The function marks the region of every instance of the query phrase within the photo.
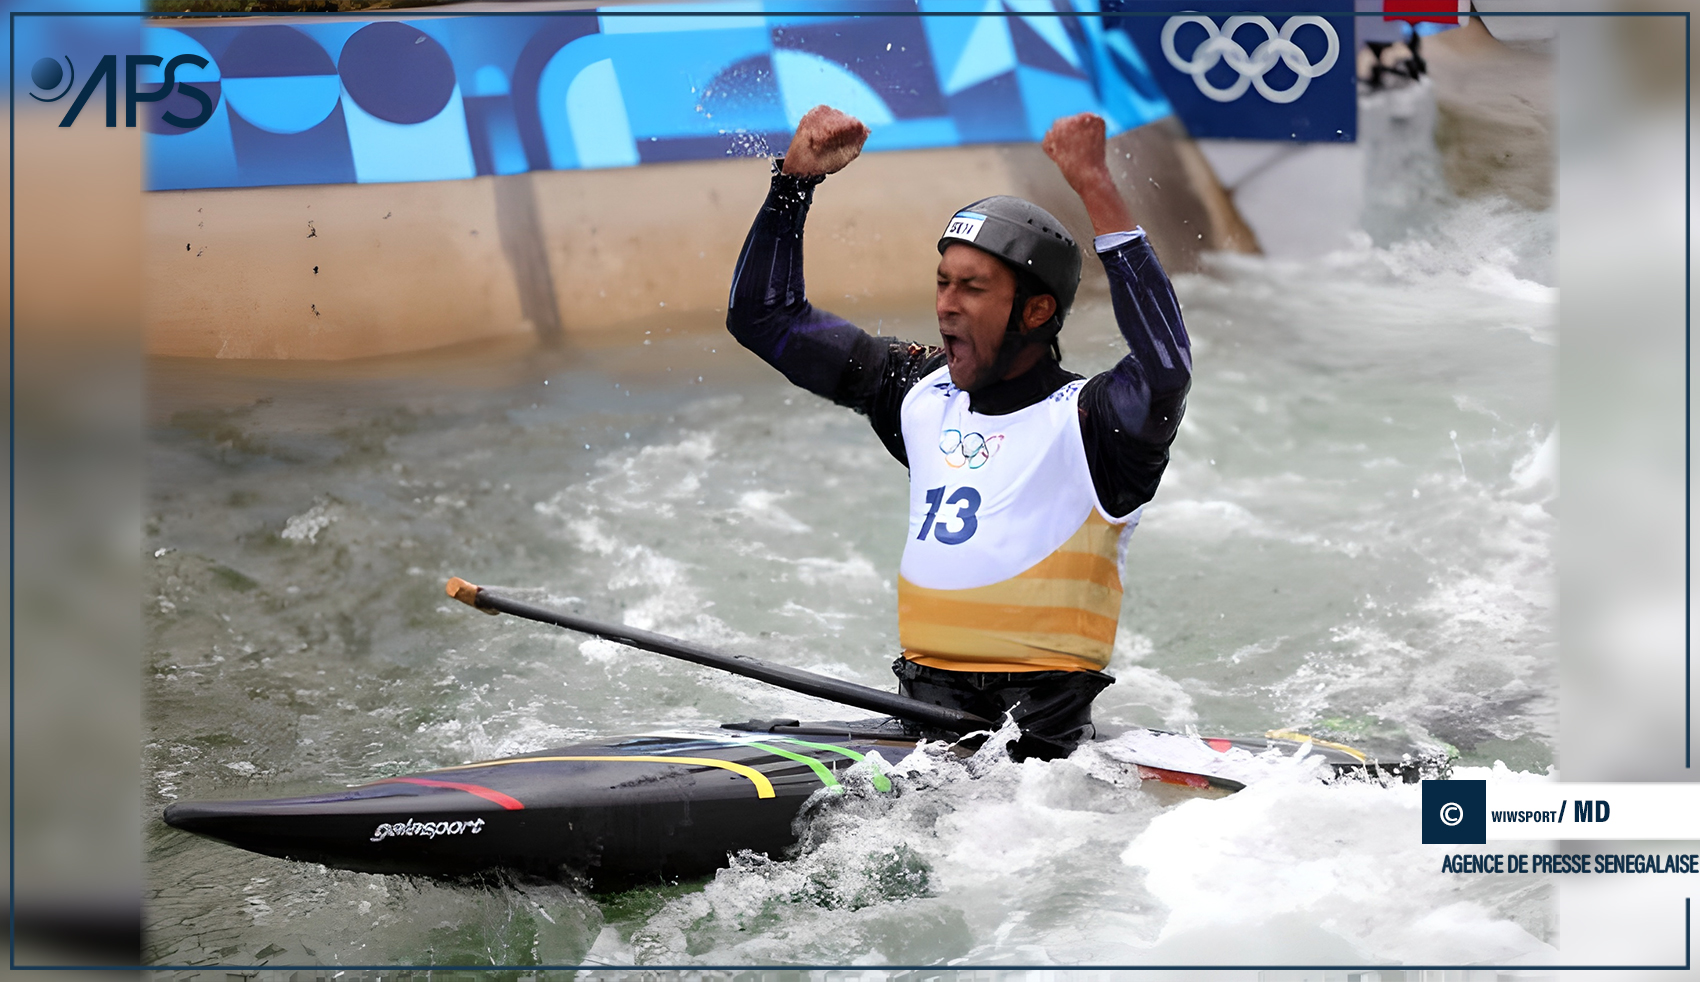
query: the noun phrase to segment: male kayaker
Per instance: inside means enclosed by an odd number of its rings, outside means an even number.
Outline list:
[[[1086,207],[1110,284],[1116,320],[1131,352],[1113,368],[1086,381],[1061,367],[1057,334],[1076,294],[1083,259],[1065,226],[1036,205],[1013,197],[984,197],[949,217],[938,245],[936,309],[941,345],[926,345],[870,335],[807,301],[803,281],[802,231],[815,186],[858,156],[869,130],[855,118],[821,105],[803,117],[744,245],[734,275],[726,323],[738,340],[805,389],[867,415],[884,446],[911,471],[910,518],[898,589],[901,656],[893,666],[903,694],[1000,720],[1009,712],[1023,731],[1012,755],[1054,758],[1094,735],[1089,705],[1104,686],[1121,605],[1124,540],[1159,484],[1190,385],[1190,347],[1172,288],[1143,231],[1134,224],[1105,163],[1105,122],[1091,113],[1057,120],[1042,145]]]

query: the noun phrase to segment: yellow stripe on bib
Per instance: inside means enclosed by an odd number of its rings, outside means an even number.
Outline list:
[[[1087,552],[1067,552],[1060,549],[1034,566],[1018,575],[1021,579],[1048,579],[1085,580],[1121,592],[1120,575],[1114,559]]]

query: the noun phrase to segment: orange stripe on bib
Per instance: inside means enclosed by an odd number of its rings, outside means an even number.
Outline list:
[[[1014,577],[984,586],[953,590],[925,588],[900,577],[898,591],[900,638],[906,658],[931,667],[961,671],[1103,670],[1113,647],[1123,596],[1115,555],[1121,529],[1093,512],[1074,535],[1055,551]]]

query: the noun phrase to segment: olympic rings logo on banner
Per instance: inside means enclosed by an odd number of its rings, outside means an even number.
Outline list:
[[[976,432],[965,433],[956,429],[942,430],[939,448],[946,458],[946,464],[953,468],[960,468],[965,465],[976,470],[982,467],[1001,447],[1004,438],[1002,434],[986,437]]]
[[[1172,17],[1163,26],[1160,40],[1164,55],[1175,69],[1191,75],[1200,92],[1212,100],[1225,103],[1239,99],[1252,84],[1269,101],[1282,104],[1291,103],[1304,94],[1312,78],[1325,74],[1337,61],[1341,44],[1336,31],[1323,17],[1311,15],[1289,17],[1278,31],[1266,16],[1242,15],[1230,17],[1219,27],[1207,16],[1192,14]],[[1304,26],[1320,28],[1327,40],[1327,50],[1322,59],[1313,66],[1304,50],[1292,41],[1293,36]],[[1199,24],[1210,36],[1196,47],[1190,60],[1181,58],[1175,46],[1176,33],[1186,24]],[[1232,38],[1240,27],[1249,25],[1261,27],[1267,38],[1249,54]],[[1265,75],[1279,60],[1298,76],[1290,87],[1277,90],[1266,82]],[[1217,88],[1205,75],[1222,60],[1241,75],[1231,86]]]

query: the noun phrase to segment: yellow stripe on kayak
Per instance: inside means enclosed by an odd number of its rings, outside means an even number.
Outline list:
[[[1286,730],[1272,730],[1265,733],[1266,738],[1288,740],[1338,750],[1346,753],[1360,761],[1367,763],[1367,754],[1347,745],[1320,740],[1299,732]]]
[[[454,771],[535,762],[564,761],[613,762],[632,762],[682,764],[704,766],[732,771],[748,779],[755,785],[759,798],[774,798],[775,793],[771,782],[760,772],[746,765],[713,758],[649,755],[617,756],[548,756],[528,757],[461,765],[439,769],[439,771]]]

